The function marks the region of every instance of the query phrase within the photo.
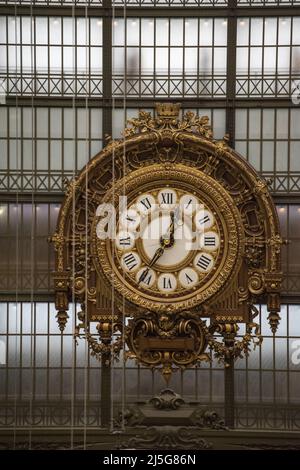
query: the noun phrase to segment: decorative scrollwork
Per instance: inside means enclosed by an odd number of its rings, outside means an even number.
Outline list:
[[[262,273],[256,272],[255,272],[251,274],[248,283],[248,287],[251,294],[259,295],[260,294],[264,291],[265,286],[263,277]]]
[[[158,409],[171,410],[175,410],[182,406],[185,403],[181,396],[172,390],[168,388],[167,389],[163,389],[159,394],[150,399],[149,403],[151,403],[154,407]]]
[[[122,133],[124,137],[131,137],[138,133],[144,133],[154,131],[161,131],[169,129],[174,131],[175,130],[194,132],[208,139],[212,139],[213,135],[208,116],[197,116],[194,112],[189,111],[184,114],[182,121],[178,121],[178,117],[180,106],[179,104],[157,104],[156,107],[157,118],[152,117],[151,113],[143,111],[139,111],[139,117],[134,119],[129,119],[127,122],[133,127],[127,127]],[[227,148],[226,143],[227,137],[225,137],[224,142],[220,142],[218,148]]]
[[[180,104],[160,103],[156,106],[156,117],[142,110],[137,118],[130,120],[121,140],[114,140],[106,135],[106,147],[88,163],[76,179],[68,182],[56,229],[50,241],[54,244],[56,270],[54,274],[55,303],[60,331],[64,330],[68,317],[69,299],[83,304],[74,336],[87,339],[92,355],[109,363],[111,355],[118,356],[125,338],[129,349],[128,354],[149,367],[159,367],[167,379],[174,369],[191,366],[202,360],[210,360],[205,351],[209,345],[215,356],[227,366],[236,358],[249,352],[251,343],[260,344],[261,338],[257,324],[253,323],[255,312],[254,303],[266,297],[271,329],[274,334],[279,322],[281,279],[281,240],[277,213],[269,192],[268,185],[246,161],[228,145],[228,135],[221,141],[215,140],[207,116],[198,116],[188,111],[179,119]],[[111,201],[129,191],[138,192],[144,183],[151,184],[151,178],[154,174],[167,184],[175,179],[178,184],[186,185],[202,199],[209,198],[221,222],[223,243],[227,249],[226,258],[207,277],[208,282],[180,302],[170,297],[167,301],[161,301],[153,296],[143,297],[139,289],[134,290],[114,271],[97,238],[95,228],[95,213],[99,204]],[[124,303],[126,314],[132,319],[124,332],[120,320],[120,310]],[[246,333],[240,340],[236,338],[238,321],[246,323]],[[92,321],[98,321],[98,337],[91,335],[89,328]],[[114,327],[118,329],[120,339],[113,344]],[[223,342],[217,340],[214,335],[219,335]],[[111,288],[114,284],[114,299]]]
[[[101,342],[101,338],[97,339],[89,332],[85,332],[82,336],[78,335],[78,338],[82,337],[87,340],[89,348],[91,352],[91,356],[95,357],[99,362],[104,355],[109,358],[105,365],[108,366],[112,359],[118,362],[120,352],[123,347],[123,341],[122,336],[116,339],[113,344],[108,344]]]
[[[173,366],[184,368],[200,361],[209,361],[210,359],[208,355],[204,353],[207,343],[206,337],[210,334],[204,322],[191,312],[184,312],[169,314],[157,314],[154,312],[147,312],[136,317],[130,321],[125,333],[125,339],[131,352],[129,356],[150,367],[154,367],[161,366],[161,371],[167,382],[173,370]]]
[[[193,414],[191,419],[193,424],[201,428],[206,428],[218,430],[229,430],[225,425],[224,419],[219,415],[216,411],[204,408],[198,408]]]
[[[245,255],[245,260],[249,268],[258,268],[263,265],[264,259],[266,255],[264,238],[263,239],[259,237],[250,237],[246,239]]]
[[[127,441],[124,440],[120,445],[119,448],[124,449],[128,448],[131,449],[159,449],[172,450],[181,449],[185,450],[190,449],[199,449],[204,450],[212,448],[212,444],[206,440],[201,436],[200,432],[193,428],[172,426],[158,426],[156,427],[146,428],[143,435],[137,435]]]

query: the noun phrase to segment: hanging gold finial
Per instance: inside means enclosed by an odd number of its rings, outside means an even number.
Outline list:
[[[161,118],[162,119],[173,119],[178,118],[181,105],[179,104],[181,103],[157,103],[156,106],[156,111],[157,117]]]
[[[161,371],[163,376],[165,380],[167,385],[168,385],[173,372],[172,368],[170,364],[164,364]]]

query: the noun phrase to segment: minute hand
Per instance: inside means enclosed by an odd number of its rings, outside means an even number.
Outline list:
[[[154,255],[149,264],[148,265],[149,268],[152,267],[163,254],[164,252],[165,246],[162,246],[158,248],[154,254]]]
[[[152,259],[148,265],[148,267],[144,270],[139,279],[138,282],[139,283],[144,281],[150,269],[162,255],[164,252],[164,247],[159,247],[154,254],[154,255]]]

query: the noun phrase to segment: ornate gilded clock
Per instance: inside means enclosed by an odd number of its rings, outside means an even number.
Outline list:
[[[244,250],[244,239],[241,227],[241,218],[231,199],[223,188],[210,177],[179,163],[171,166],[167,163],[159,163],[137,170],[120,179],[104,197],[104,204],[111,203],[118,213],[115,237],[106,237],[102,221],[95,222],[95,232],[99,231],[96,243],[96,265],[99,275],[103,274],[128,301],[154,312],[177,311],[196,307],[223,290],[227,283],[239,269],[242,258],[238,255]],[[120,209],[118,201],[126,191],[127,205]]]
[[[259,327],[254,320],[257,313],[254,305],[258,300],[267,301],[272,332],[276,331],[280,307],[279,298],[281,278],[280,263],[281,240],[276,212],[267,185],[244,159],[228,146],[226,138],[220,142],[214,139],[206,117],[200,118],[189,112],[179,121],[179,105],[161,103],[157,108],[157,118],[142,112],[124,132],[124,139],[110,142],[83,170],[68,187],[59,218],[57,231],[52,238],[57,252],[55,280],[57,317],[62,331],[67,319],[68,302],[72,295],[82,304],[77,332],[83,327],[93,355],[110,355],[113,332],[119,331],[121,335],[112,348],[117,355],[125,339],[129,350],[129,354],[150,367],[162,367],[163,374],[170,375],[173,366],[186,367],[208,358],[206,351],[208,344],[218,358],[229,364],[231,359],[248,352],[251,340],[260,341]],[[246,325],[243,338],[237,341],[238,322]],[[98,339],[92,335],[89,327],[92,322],[97,322]],[[218,333],[223,342],[216,339]]]

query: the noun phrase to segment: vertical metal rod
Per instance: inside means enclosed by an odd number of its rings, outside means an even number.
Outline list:
[[[225,424],[230,428],[234,428],[234,415],[235,417],[234,408],[234,362],[232,358],[229,361],[229,367],[224,368],[224,397],[225,403],[224,407],[225,415]]]
[[[229,145],[234,147],[235,133],[235,98],[236,76],[236,51],[237,29],[237,20],[235,16],[228,15],[227,32],[227,95],[226,118],[226,131],[229,135]],[[237,0],[229,0],[228,4],[229,8],[234,9],[237,5]]]
[[[101,426],[106,427],[110,426],[111,420],[111,408],[110,404],[111,398],[111,377],[110,354],[103,354],[101,361]]]
[[[112,0],[103,0],[103,7],[105,10],[102,20],[102,34],[103,62],[102,72],[103,80],[103,90],[102,131],[103,145],[105,145],[105,138],[107,135],[112,136],[112,109],[111,105],[112,101]],[[111,423],[111,365],[109,354],[102,356],[101,365],[101,395],[100,399],[101,407],[101,423],[102,427],[109,427]]]
[[[106,135],[112,136],[112,110],[111,106],[112,100],[112,4],[111,0],[103,0],[103,6],[106,10],[106,13],[103,17],[103,45],[102,43],[103,51],[103,69],[102,73],[103,79],[103,104],[102,129],[103,141]]]
[[[235,98],[236,76],[236,53],[237,31],[237,21],[236,16],[228,15],[227,32],[227,102],[228,104],[226,108],[226,131],[229,135],[229,145],[234,147],[235,137]],[[225,423],[229,428],[234,428],[234,404],[235,400],[234,385],[234,362],[232,358],[229,361],[229,367],[226,367],[224,371],[224,401]],[[237,0],[229,0],[228,7],[233,11],[237,6]]]

